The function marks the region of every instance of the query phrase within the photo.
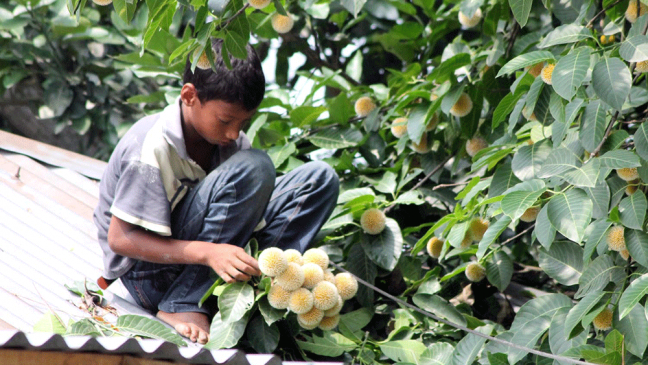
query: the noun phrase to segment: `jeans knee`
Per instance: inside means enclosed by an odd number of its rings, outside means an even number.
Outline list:
[[[339,178],[337,174],[333,168],[328,164],[322,161],[314,161],[309,163],[312,172],[321,187],[325,190],[330,194],[336,197],[339,193]]]
[[[237,158],[233,162],[244,176],[249,184],[253,186],[257,185],[261,189],[267,189],[271,191],[274,188],[276,173],[274,165],[268,154],[260,150],[254,149],[250,149],[237,152],[232,158]]]

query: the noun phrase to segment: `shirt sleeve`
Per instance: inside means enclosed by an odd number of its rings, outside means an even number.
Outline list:
[[[159,168],[134,160],[126,162],[116,186],[115,195],[110,211],[113,215],[127,222],[157,233],[164,236],[171,236],[171,208]]]

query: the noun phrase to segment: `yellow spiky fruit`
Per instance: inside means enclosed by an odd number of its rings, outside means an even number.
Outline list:
[[[286,258],[289,263],[293,262],[299,265],[303,265],[303,260],[302,255],[299,250],[293,249],[288,249],[284,251],[284,254]]]
[[[639,17],[647,13],[648,13],[648,6],[644,4],[638,0],[630,0],[627,8],[625,13],[625,17],[630,23],[634,23],[637,19]],[[636,8],[639,3],[639,9]]]
[[[301,267],[304,273],[305,279],[302,286],[305,288],[310,289],[314,288],[317,284],[323,280],[324,274],[322,268],[318,265],[314,263],[306,263]]]
[[[334,274],[329,270],[328,269],[324,271],[324,275],[323,280],[326,281],[330,282],[334,284],[335,284],[335,274]]]
[[[384,230],[386,223],[386,217],[384,213],[379,209],[375,208],[370,208],[364,212],[361,216],[360,220],[361,226],[364,232],[371,235],[375,235],[379,234]]]
[[[392,133],[396,138],[400,138],[407,134],[407,123],[408,119],[404,117],[399,117],[394,120],[390,129]]]
[[[638,179],[634,180],[628,182],[630,183],[626,186],[625,191],[627,195],[633,195],[638,189],[640,181],[641,180]]]
[[[482,13],[481,9],[478,8],[475,12],[472,17],[467,17],[463,12],[459,11],[458,16],[459,21],[462,26],[466,29],[472,28],[479,24],[480,21],[482,17]]]
[[[262,251],[260,255],[258,260],[259,268],[263,274],[268,275],[266,276],[274,277],[284,272],[288,267],[288,263],[285,256],[283,251],[276,247],[271,247]]]
[[[622,249],[624,250],[619,251],[620,256],[625,260],[627,261],[630,257],[630,254],[628,250],[626,249]]]
[[[488,143],[485,139],[480,136],[476,136],[472,138],[467,140],[466,145],[466,151],[470,157],[474,157],[479,151],[487,147],[488,147]]]
[[[552,77],[553,71],[555,67],[555,64],[549,63],[548,64],[544,66],[541,72],[541,77],[543,81],[544,82],[549,85],[552,85]]]
[[[427,137],[427,133],[423,133],[423,134],[419,143],[412,142],[411,146],[412,150],[420,154],[424,154],[430,151],[428,144]]]
[[[248,0],[248,3],[251,5],[249,6],[256,9],[260,9],[264,8],[270,4],[272,0]]]
[[[451,108],[449,112],[453,115],[459,117],[463,117],[467,115],[471,112],[473,107],[473,103],[469,95],[465,93],[462,93],[457,101]]]
[[[436,237],[432,237],[427,243],[427,246],[426,246],[428,254],[433,258],[437,258],[440,256],[444,243],[444,241]]]
[[[358,99],[355,103],[354,107],[356,114],[360,117],[365,117],[371,113],[376,107],[376,105],[370,97],[364,96]]]
[[[325,316],[329,316],[327,317],[333,316],[340,313],[341,310],[343,306],[344,302],[340,296],[338,295],[337,302],[335,306],[325,311]]]
[[[283,287],[286,291],[292,291],[296,290],[302,286],[305,280],[305,275],[301,265],[291,262],[283,273],[279,274],[275,279],[275,283],[279,286]]]
[[[313,295],[311,291],[305,288],[299,288],[291,294],[289,299],[288,308],[293,312],[298,314],[305,313],[309,311],[313,308],[313,304],[314,300]]]
[[[525,211],[520,218],[521,221],[526,222],[531,222],[535,221],[539,212],[541,208],[540,206],[533,206],[525,210]]]
[[[473,242],[473,237],[471,234],[470,230],[468,230],[465,234],[463,239],[461,243],[460,244],[460,248],[468,248]]]
[[[636,63],[634,71],[639,73],[643,73],[648,72],[648,61],[641,61]]]
[[[303,264],[313,263],[319,266],[324,270],[328,269],[329,262],[329,258],[327,253],[323,250],[319,248],[312,248],[308,250],[303,254]]]
[[[425,131],[429,132],[430,131],[431,131],[438,125],[439,119],[438,113],[434,113],[426,125]]]
[[[337,327],[338,323],[339,325],[340,315],[338,314],[331,316],[326,316],[321,320],[319,324],[319,328],[325,331],[330,331]]]
[[[637,169],[638,168],[635,167],[631,168],[621,168],[616,170],[618,176],[622,179],[626,181],[631,181],[635,180],[639,178],[639,174]]]
[[[486,275],[486,270],[483,266],[476,262],[471,262],[471,264],[470,262],[466,268],[465,273],[465,274],[468,279],[469,280],[473,282],[478,282],[482,280],[483,280]]]
[[[612,328],[613,317],[613,313],[611,309],[605,308],[594,318],[592,322],[596,330],[604,331],[608,330]]]
[[[606,240],[608,244],[609,249],[615,251],[620,251],[626,249],[626,244],[624,236],[624,226],[612,226],[608,231],[606,236]]]
[[[528,70],[528,73],[532,75],[534,78],[540,75],[541,72],[544,66],[544,62],[540,62],[535,64],[534,65],[525,67],[526,70]]]
[[[277,33],[282,34],[287,33],[293,28],[294,24],[294,20],[291,14],[284,15],[278,14],[280,13],[275,13],[271,19],[271,23],[273,28]]]
[[[312,329],[316,328],[324,317],[324,312],[321,310],[314,307],[309,311],[304,313],[298,314],[297,318],[299,323],[302,328],[308,329]]]
[[[203,51],[200,55],[200,56],[196,64],[196,67],[202,69],[210,69],[211,65],[208,58],[207,53]],[[194,50],[194,58],[198,53],[199,49]]]
[[[481,241],[484,235],[490,224],[490,221],[486,219],[478,217],[474,217],[470,223],[470,232],[472,236],[473,241],[477,242]]]
[[[336,287],[340,296],[342,300],[348,300],[354,297],[357,292],[358,288],[358,283],[356,279],[352,275],[348,273],[338,273],[335,278],[336,280]]]
[[[313,306],[323,311],[328,310],[332,308],[337,304],[339,295],[337,289],[336,285],[330,282],[326,281],[321,281],[314,287],[312,291],[314,299]]]
[[[287,291],[282,287],[278,285],[272,285],[268,293],[268,299],[269,303],[273,308],[278,309],[287,309],[289,305],[289,301],[293,291]]]

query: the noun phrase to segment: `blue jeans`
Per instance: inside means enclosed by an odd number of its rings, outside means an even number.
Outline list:
[[[233,244],[243,248],[253,236],[258,240],[260,249],[273,246],[285,249],[292,248],[304,252],[329,217],[336,203],[339,190],[339,180],[335,172],[328,164],[318,161],[307,163],[276,179],[273,163],[265,152],[257,150],[245,150],[237,153],[213,171],[202,181],[188,192],[172,213],[172,227],[173,237],[179,239]],[[172,265],[138,261],[132,269],[120,278],[139,305],[152,312],[162,311],[171,313],[182,312],[198,312],[212,315],[215,309],[208,306],[198,307],[198,302],[213,283],[212,268],[200,265]],[[255,231],[261,221],[266,225]]]

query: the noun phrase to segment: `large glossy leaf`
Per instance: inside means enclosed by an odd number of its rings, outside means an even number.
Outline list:
[[[615,319],[613,326],[617,330],[624,336],[624,341],[625,347],[629,352],[642,359],[648,344],[648,321],[645,315],[645,311],[642,305],[637,304],[628,314],[618,321]]]
[[[296,340],[296,341],[300,348],[318,355],[333,357],[339,356],[346,352],[350,351],[356,348],[357,346],[354,342],[343,336],[341,334],[330,331],[325,331],[322,337],[315,335],[309,338],[307,336],[307,341]]]
[[[377,275],[377,266],[367,255],[361,245],[362,244],[354,243],[349,252],[346,264],[346,268],[353,274],[366,281],[373,284]],[[358,291],[355,298],[365,307],[371,307],[374,303],[374,291],[363,285],[359,285]]]
[[[82,318],[84,319],[79,320],[68,326],[67,330],[65,333],[66,336],[84,336],[88,335],[90,336],[99,337],[103,335],[93,323],[92,321],[86,318]]]
[[[254,289],[248,284],[244,282],[236,282],[226,286],[218,298],[218,304],[221,316],[221,320],[224,322],[235,322],[241,319],[252,307],[254,303]]]
[[[164,340],[180,346],[186,346],[186,344],[179,335],[158,321],[147,317],[136,315],[120,315],[114,325],[119,328],[120,331],[129,333],[140,336]]]
[[[631,37],[630,37],[623,42],[619,50],[619,55],[625,60],[629,62],[638,62],[648,60],[648,37],[644,35],[636,35]]]
[[[554,69],[552,76],[552,85],[557,94],[563,98],[569,100],[575,95],[577,90],[581,85],[584,80],[590,64],[590,60],[591,48],[587,47],[581,47],[574,50],[559,60]]]
[[[618,149],[620,150],[613,150],[609,151],[604,154],[599,158],[601,162],[601,167],[615,169],[637,167],[642,166],[639,158],[636,154],[631,151]]]
[[[598,257],[588,265],[582,274],[579,280],[579,288],[575,295],[575,298],[580,298],[593,291],[597,291],[601,290],[610,282],[622,281],[625,276],[625,272],[624,268],[615,265],[611,257],[607,255],[603,255]]]
[[[516,177],[523,181],[532,179],[536,177],[542,166],[552,150],[551,144],[547,139],[531,145],[526,145],[520,148],[520,149],[514,156],[512,162],[512,169]]]
[[[341,3],[344,8],[351,14],[355,17],[357,17],[359,13],[360,12],[367,1],[368,0],[341,0]]]
[[[645,160],[648,160],[648,123],[642,123],[637,129],[634,135],[634,140],[637,154]]]
[[[586,193],[579,189],[572,189],[563,194],[559,194],[553,197],[548,205],[548,216],[550,221],[556,230],[572,241],[579,243],[582,241],[585,230],[590,223],[592,212],[592,202]]]
[[[562,308],[556,312],[556,313],[552,319],[549,329],[549,343],[552,354],[561,354],[570,349],[585,344],[588,336],[588,332],[584,331],[577,336],[570,339],[569,332],[565,332],[566,324],[566,317],[571,310],[568,308]]]
[[[273,308],[269,303],[266,295],[257,300],[259,310],[265,321],[268,326],[270,326],[277,321],[283,319],[286,312],[285,310],[281,310]]]
[[[606,293],[600,290],[592,291],[578,301],[574,307],[569,310],[564,322],[564,334],[567,338],[571,338],[573,330],[578,326],[584,316],[597,305],[606,294]]]
[[[398,262],[402,251],[403,239],[401,231],[397,222],[391,218],[387,218],[384,230],[379,235],[364,235],[362,245],[366,254],[375,263],[379,266],[389,271],[393,270]]]
[[[322,148],[333,149],[347,148],[355,146],[362,140],[362,136],[361,132],[353,128],[346,128],[332,127],[321,130],[310,137],[309,140],[315,145]]]
[[[424,294],[421,293],[413,295],[412,299],[415,305],[440,317],[444,318],[453,323],[465,326],[466,324],[466,320],[460,312],[451,304],[444,299],[436,295]]]
[[[461,339],[457,344],[450,364],[455,365],[471,365],[481,350],[486,341],[486,338],[470,333]],[[488,325],[486,326],[479,327],[475,330],[488,335],[492,330],[492,326]]]
[[[520,27],[524,27],[528,20],[532,5],[533,1],[531,0],[509,0],[509,4],[516,20],[519,23]]]
[[[574,43],[581,40],[591,37],[591,31],[585,27],[575,23],[562,25],[548,33],[538,46],[538,48],[546,48],[554,45]]]
[[[488,281],[502,292],[504,291],[509,284],[511,280],[513,272],[513,263],[510,257],[503,251],[497,251],[486,264],[486,272]]]
[[[585,188],[588,187],[595,187],[597,183],[600,172],[600,161],[597,159],[591,159],[581,166],[565,172],[560,174],[559,176],[569,183],[577,187]]]
[[[580,166],[580,162],[574,152],[568,148],[564,147],[560,147],[553,150],[546,159],[537,175],[541,178],[548,178],[574,169]]]
[[[555,238],[556,232],[555,228],[551,224],[547,215],[548,205],[544,205],[541,209],[536,218],[536,225],[534,231],[536,238],[541,244],[545,249],[549,249],[553,243]]]
[[[502,200],[501,205],[502,211],[513,220],[519,219],[526,210],[536,203],[537,199],[543,194],[546,189],[542,189],[535,191],[516,191],[506,194]]]
[[[622,319],[629,314],[632,309],[638,304],[640,300],[644,298],[648,292],[648,274],[644,274],[631,282],[630,284],[623,293],[619,301],[619,319]]]
[[[494,174],[489,188],[488,197],[491,198],[501,195],[505,191],[521,182],[513,172],[511,165],[512,164],[507,162],[500,165],[497,169]]]
[[[67,331],[64,325],[61,321],[59,317],[52,312],[48,311],[37,321],[33,328],[33,332],[43,332],[61,334],[63,334]]]
[[[547,274],[558,282],[564,285],[572,285],[577,284],[583,270],[583,250],[580,245],[569,241],[559,241],[552,244],[549,250],[541,248],[538,261],[540,266]]]
[[[583,189],[588,195],[593,202],[593,206],[592,217],[595,219],[599,219],[607,217],[608,213],[609,204],[610,198],[610,193],[609,188],[605,181],[598,181],[594,187],[584,187]]]
[[[518,56],[507,62],[500,70],[497,75],[497,77],[510,74],[519,69],[549,60],[554,60],[555,58],[551,52],[547,51],[532,51]]]
[[[624,233],[627,248],[630,253],[631,257],[644,267],[648,269],[648,234],[642,231],[629,229],[625,228],[625,235]]]
[[[648,202],[645,195],[641,190],[637,190],[635,193],[621,200],[619,204],[619,210],[621,222],[625,227],[641,230],[642,231],[647,209],[648,211]]]
[[[607,106],[599,100],[595,100],[588,104],[585,110],[583,117],[579,136],[582,146],[588,151],[594,151],[603,138],[605,133],[607,123],[606,120]]]
[[[492,129],[497,128],[502,121],[506,120],[506,118],[513,110],[516,104],[523,94],[521,91],[514,94],[508,93],[500,102],[493,113],[492,125]]]
[[[419,341],[411,340],[400,340],[398,341],[389,341],[380,345],[380,349],[386,357],[397,363],[403,363],[420,364],[420,357],[426,349],[425,345]]]
[[[617,110],[621,109],[630,92],[632,79],[630,72],[626,64],[618,58],[613,57],[609,58],[605,57],[600,60],[595,66],[592,73],[592,85],[596,93],[603,101]]]
[[[454,348],[450,343],[444,342],[437,342],[432,344],[420,355],[420,365],[445,365],[449,363],[452,357],[453,352]]]
[[[259,353],[271,353],[275,351],[279,342],[280,336],[279,329],[275,326],[268,326],[264,321],[263,316],[256,316],[249,324],[246,332],[251,346]]]
[[[510,217],[506,215],[501,215],[497,220],[497,221],[490,225],[484,234],[483,238],[479,243],[478,250],[476,254],[477,258],[481,259],[487,251],[490,246],[504,231],[512,221]]]

